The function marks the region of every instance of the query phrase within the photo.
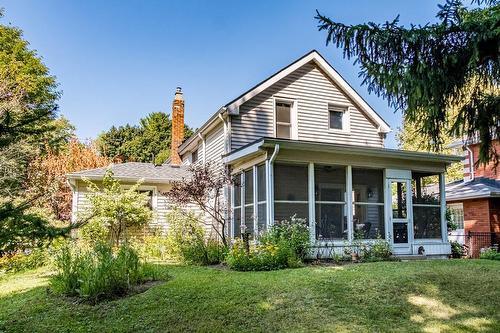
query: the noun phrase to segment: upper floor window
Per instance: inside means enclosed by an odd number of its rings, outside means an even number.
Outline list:
[[[276,137],[278,138],[291,139],[291,134],[292,127],[291,118],[292,104],[287,102],[276,102]]]
[[[194,150],[196,151],[193,151],[191,155],[192,155],[191,161],[193,164],[197,162],[198,160],[198,149]]]
[[[328,105],[329,117],[329,128],[331,129],[342,130],[347,130],[347,108],[345,107],[338,106],[332,105]]]

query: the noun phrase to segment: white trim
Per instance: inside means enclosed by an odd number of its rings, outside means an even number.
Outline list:
[[[440,198],[441,210],[441,221],[442,241],[444,242],[448,242],[448,231],[446,217],[446,202],[445,191],[446,193],[445,186],[445,174],[440,172],[439,177]]]
[[[234,115],[238,115],[240,105],[241,105],[277,82],[295,71],[304,65],[313,60],[332,80],[336,84],[359,106],[378,127],[379,132],[383,133],[387,133],[391,131],[390,127],[385,122],[363,99],[340,75],[331,65],[327,63],[323,57],[318,52],[314,50],[293,64],[281,71],[271,77],[227,106],[228,113]]]
[[[310,244],[314,244],[316,240],[316,233],[315,229],[316,225],[315,210],[315,180],[314,167],[314,163],[310,162],[308,166],[308,198],[309,220]]]
[[[257,165],[252,166],[253,176],[253,208],[254,228],[254,239],[257,239],[258,235],[259,235],[258,226],[258,178],[257,180],[258,174],[257,169]]]
[[[287,103],[291,104],[290,111],[290,139],[294,140],[298,140],[298,103],[297,99],[277,95],[272,97],[273,103],[273,135],[276,139],[277,135],[277,131],[276,128],[278,124],[285,124],[283,123],[277,123],[276,106],[277,103]]]
[[[352,242],[354,234],[353,229],[353,221],[352,206],[353,202],[352,197],[352,167],[353,166],[349,165],[346,168],[346,192],[344,193],[346,206],[345,213],[346,211],[346,217],[348,232],[348,240]]]
[[[328,102],[327,105],[327,127],[328,131],[334,133],[347,134],[351,134],[350,117],[351,113],[350,108],[350,106],[345,104],[334,102]],[[330,112],[336,110],[330,110],[330,107],[341,108],[343,113],[342,120],[342,127],[341,129],[331,128],[330,125]]]

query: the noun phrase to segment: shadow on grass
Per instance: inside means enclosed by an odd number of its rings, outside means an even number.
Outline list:
[[[268,272],[235,272],[203,267],[169,266],[165,268],[173,278],[168,283],[154,287],[141,294],[93,306],[68,302],[46,291],[46,285],[13,293],[0,299],[0,331],[127,331],[256,331],[309,332],[313,331],[352,332],[500,332],[500,288],[498,281],[500,266],[478,263],[375,263],[345,266],[341,269],[314,267]]]

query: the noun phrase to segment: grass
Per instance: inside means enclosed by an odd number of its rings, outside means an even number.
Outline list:
[[[143,293],[93,306],[79,303],[55,295],[48,291],[48,271],[43,269],[0,277],[0,332],[169,332],[190,331],[213,332],[269,332],[273,331],[296,332],[500,332],[500,262],[487,260],[464,260],[434,261],[372,263],[334,267],[309,267],[268,272],[236,272],[215,268],[171,266],[163,266],[173,278],[164,284],[154,286]]]

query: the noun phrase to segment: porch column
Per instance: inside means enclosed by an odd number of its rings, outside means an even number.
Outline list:
[[[315,214],[315,190],[314,183],[315,185],[314,172],[314,163],[310,162],[308,168],[308,198],[309,218],[309,222],[310,242],[312,246],[315,242]]]
[[[353,227],[353,216],[352,212],[353,207],[352,196],[352,168],[349,164],[346,168],[346,195],[345,193],[346,199],[345,197],[346,205],[346,218],[348,233],[348,241],[352,241],[354,236]]]
[[[448,234],[446,216],[446,205],[445,184],[445,174],[444,172],[439,174],[439,185],[440,193],[441,215],[441,224],[442,238],[443,242],[448,242]]]

